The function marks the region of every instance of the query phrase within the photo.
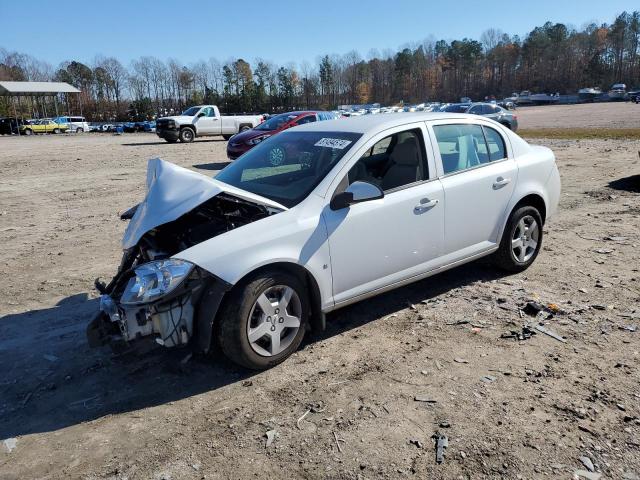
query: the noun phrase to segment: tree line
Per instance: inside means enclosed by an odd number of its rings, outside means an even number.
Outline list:
[[[89,64],[75,60],[65,61],[56,68],[27,54],[0,49],[0,80],[65,81],[80,89],[84,115],[93,120],[138,120],[177,112],[190,105],[204,103],[218,104],[225,113],[254,112],[279,112],[297,109],[332,109],[342,104],[362,104],[378,102],[386,105],[430,101],[456,101],[463,96],[478,99],[493,96],[499,99],[524,89],[536,92],[576,93],[579,88],[597,86],[605,90],[618,81],[633,86],[640,86],[640,12],[622,12],[611,24],[590,24],[578,29],[559,23],[548,22],[535,28],[522,39],[493,28],[484,32],[478,40],[465,38],[451,41],[429,39],[391,51],[371,50],[365,59],[357,52],[321,56],[313,63],[277,65],[264,59],[256,59],[252,64],[241,58],[221,62],[215,58],[186,65],[174,58],[164,61],[152,56],[141,57],[124,66],[117,58],[98,56]],[[0,102],[0,114],[10,114],[8,101],[3,98]]]

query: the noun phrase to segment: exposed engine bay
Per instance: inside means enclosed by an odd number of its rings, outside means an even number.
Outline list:
[[[87,333],[91,346],[109,344],[117,350],[127,350],[131,341],[147,337],[153,338],[156,343],[168,347],[187,345],[197,329],[196,312],[202,296],[215,282],[214,277],[207,272],[187,262],[170,258],[175,254],[216,236],[272,215],[281,210],[262,205],[221,192],[174,220],[151,229],[142,236],[135,246],[125,250],[117,273],[107,285],[96,280],[95,286],[102,295],[99,315],[90,323]],[[142,280],[152,281],[156,285],[166,282],[167,276],[180,278],[177,286],[165,295],[161,295],[153,301],[146,301],[150,290]],[[127,220],[135,215],[136,206],[123,214],[121,218]],[[142,295],[139,300],[126,300],[133,295]],[[148,265],[154,265],[155,270],[149,271]],[[201,349],[208,349],[208,345],[202,345]]]

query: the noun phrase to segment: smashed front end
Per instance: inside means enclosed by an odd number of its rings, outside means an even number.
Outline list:
[[[203,195],[202,178],[196,178],[199,185],[193,183],[193,173],[159,160],[150,162],[149,168],[155,170],[148,178],[148,191],[144,202],[123,214],[121,218],[130,221],[123,243],[125,247],[121,263],[115,276],[107,285],[96,280],[96,288],[100,293],[100,309],[87,328],[89,345],[96,347],[108,344],[117,352],[146,349],[155,344],[171,347],[184,346],[191,342],[197,351],[207,352],[210,346],[214,318],[223,297],[231,286],[211,273],[191,263],[171,256],[213,237],[276,213],[274,209],[225,193],[218,188],[209,188],[209,192]]]

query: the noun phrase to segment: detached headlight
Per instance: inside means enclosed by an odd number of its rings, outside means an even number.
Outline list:
[[[125,304],[141,304],[151,302],[166,295],[175,289],[190,273],[194,266],[192,263],[183,260],[175,259],[168,259],[164,260],[154,261],[142,265],[135,269],[135,276],[130,279],[121,298],[120,303]]]
[[[248,139],[247,144],[252,145],[256,145],[260,143],[272,135],[264,135],[249,140]]]

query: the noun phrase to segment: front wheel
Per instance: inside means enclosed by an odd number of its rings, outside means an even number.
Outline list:
[[[193,141],[195,137],[195,135],[194,131],[190,128],[184,128],[180,131],[179,138],[182,143],[189,143]]]
[[[505,270],[513,272],[520,272],[525,270],[534,262],[541,248],[543,236],[542,223],[541,215],[535,207],[529,206],[524,206],[512,212],[503,233],[499,249],[494,255],[494,259],[497,266]]]
[[[84,131],[84,129],[80,127],[81,128],[77,128],[76,131],[76,133],[83,133]]]
[[[60,133],[60,129],[56,128],[54,130],[53,128],[53,132],[54,134],[58,134]]]
[[[29,136],[33,134],[33,131],[30,129],[25,129],[24,133]]]
[[[219,314],[216,331],[218,345],[229,359],[249,369],[261,370],[277,365],[297,350],[304,336],[309,313],[308,295],[303,282],[295,276],[285,272],[273,271],[264,273],[238,285],[232,290]]]

